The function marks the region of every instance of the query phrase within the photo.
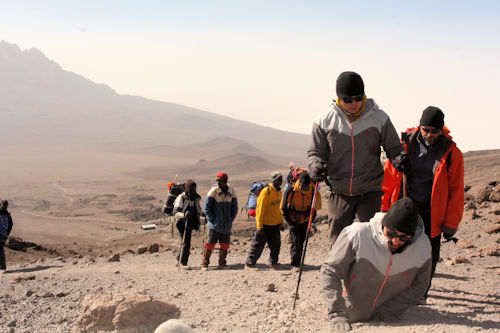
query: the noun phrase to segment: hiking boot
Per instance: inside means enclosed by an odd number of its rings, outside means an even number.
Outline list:
[[[202,264],[202,270],[204,267],[205,271],[208,267],[210,261],[210,257],[212,252],[212,250],[210,250],[205,247],[203,255]]]
[[[245,265],[244,270],[252,271],[256,271],[259,269],[254,265]]]
[[[219,252],[219,258],[218,267],[219,269],[223,269],[227,268],[226,255],[227,257],[228,250],[226,249],[220,249]]]

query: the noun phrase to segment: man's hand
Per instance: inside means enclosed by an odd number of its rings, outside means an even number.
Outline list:
[[[315,182],[320,182],[326,180],[327,175],[327,171],[325,167],[321,165],[317,164],[314,166],[312,166],[309,172],[311,179]]]
[[[455,243],[459,242],[458,241],[458,240],[454,235],[443,232],[443,237],[445,238],[445,242],[448,242],[453,241]]]
[[[351,330],[351,326],[346,317],[342,316],[338,316],[340,317],[336,317],[331,320],[331,324],[334,332],[346,332]]]
[[[395,167],[397,171],[403,172],[407,174],[411,172],[411,162],[409,157],[407,153],[406,152],[402,152],[401,154],[395,157],[394,166]]]

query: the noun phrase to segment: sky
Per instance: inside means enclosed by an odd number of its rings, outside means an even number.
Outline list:
[[[327,109],[335,95],[335,80],[342,71],[355,71],[363,77],[366,95],[374,100],[390,117],[398,132],[417,125],[423,110],[430,105],[440,107],[445,114],[445,122],[458,146],[463,151],[500,148],[498,130],[500,111],[494,107],[493,99],[500,85],[500,1],[423,0],[419,1],[294,1],[237,1],[210,1],[54,0],[8,1],[0,0],[0,39],[17,45],[22,49],[37,48],[63,68],[98,83],[105,83],[120,94],[134,95],[183,105],[288,131],[309,133],[315,117]]]

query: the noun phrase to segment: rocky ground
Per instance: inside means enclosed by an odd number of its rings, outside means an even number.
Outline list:
[[[292,309],[298,274],[288,269],[289,256],[285,230],[280,258],[284,266],[276,271],[266,266],[268,253],[266,249],[258,263],[259,271],[247,271],[243,269],[250,238],[244,231],[233,237],[231,251],[228,257],[229,270],[218,270],[212,265],[208,271],[200,271],[201,253],[198,234],[190,260],[191,270],[178,270],[174,264],[175,239],[171,239],[169,227],[150,232],[165,240],[159,252],[138,254],[135,246],[126,254],[121,253],[119,261],[109,262],[110,255],[93,256],[93,251],[70,256],[40,259],[29,262],[10,264],[6,273],[0,276],[0,332],[68,332],[74,329],[81,312],[83,298],[88,294],[119,293],[144,293],[178,306],[181,311],[180,319],[199,332],[329,332],[330,328],[319,292],[319,269],[327,250],[326,223],[318,223],[316,233],[310,238],[305,269],[302,276],[296,310]],[[500,208],[498,203],[485,201],[481,203],[468,202],[458,235],[459,243],[444,243],[442,249],[443,261],[439,264],[427,304],[413,308],[404,315],[400,323],[354,323],[353,330],[359,332],[468,332],[477,331],[498,332],[500,328],[500,257]]]

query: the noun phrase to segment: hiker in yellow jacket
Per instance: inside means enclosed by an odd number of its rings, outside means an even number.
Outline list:
[[[246,262],[245,269],[255,269],[256,262],[260,257],[267,242],[270,250],[269,266],[274,269],[278,267],[278,260],[281,243],[281,236],[280,231],[284,230],[284,221],[280,210],[282,197],[281,190],[281,186],[283,178],[282,174],[278,172],[274,172],[271,177],[271,183],[261,191],[257,200],[256,215],[256,225],[257,229],[253,238],[248,256]]]

